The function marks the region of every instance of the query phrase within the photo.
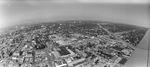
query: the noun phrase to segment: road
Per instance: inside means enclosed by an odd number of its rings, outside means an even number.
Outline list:
[[[35,67],[35,50],[34,48],[32,52],[33,58],[32,56],[33,60],[33,67]]]
[[[109,31],[108,30],[108,29],[103,28],[99,23],[98,26],[103,29],[111,36],[115,37],[116,39],[125,43],[129,45],[128,46],[134,49],[135,49],[135,47],[128,43],[124,41],[120,38],[119,39],[118,35],[114,34]]]

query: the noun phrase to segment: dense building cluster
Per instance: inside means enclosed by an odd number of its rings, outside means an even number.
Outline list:
[[[96,21],[62,21],[64,22],[60,22],[42,23],[25,25],[19,26],[9,32],[1,34],[0,37],[0,66],[3,67],[119,67],[123,66],[130,57],[135,49],[137,45],[141,40],[145,34],[147,30],[148,29],[140,27],[134,26],[130,26],[123,24],[108,23],[104,23]]]

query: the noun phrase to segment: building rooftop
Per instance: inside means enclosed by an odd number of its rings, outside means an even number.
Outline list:
[[[70,54],[70,52],[65,48],[67,47],[58,47],[61,49],[57,51],[59,52],[61,56]]]

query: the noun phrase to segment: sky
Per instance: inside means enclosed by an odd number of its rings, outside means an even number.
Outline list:
[[[40,22],[47,22],[61,20],[94,20],[112,22],[119,23],[123,23],[141,26],[146,27],[150,27],[149,20],[150,22],[148,8],[149,4],[148,0],[126,0],[115,0],[111,2],[110,0],[104,0],[106,1],[100,0],[102,1],[96,0],[93,1],[89,0],[48,0],[43,0],[45,1],[37,0],[4,0],[6,1],[1,0],[0,3],[0,28],[3,28],[8,27],[14,25],[20,24],[24,24]]]

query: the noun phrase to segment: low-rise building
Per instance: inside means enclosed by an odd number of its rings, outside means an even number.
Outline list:
[[[33,58],[31,57],[24,57],[24,62],[27,63],[33,63]]]
[[[14,51],[13,56],[20,56],[19,52],[15,52]]]
[[[75,55],[75,53],[67,47],[59,47],[59,50],[56,50],[51,53],[57,58],[60,57],[65,57]]]
[[[70,66],[74,66],[79,65],[85,62],[85,58],[80,58],[82,59],[75,60],[67,64]]]
[[[35,56],[37,57],[41,56],[45,56],[45,52],[43,51],[35,51]]]
[[[67,63],[63,60],[59,60],[55,61],[55,66],[58,67],[62,67],[67,66]]]

